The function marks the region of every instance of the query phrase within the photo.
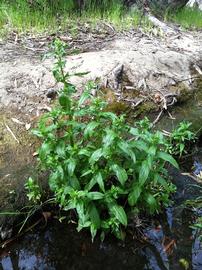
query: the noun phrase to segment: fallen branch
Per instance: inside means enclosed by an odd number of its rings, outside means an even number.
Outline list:
[[[171,35],[176,34],[176,32],[173,28],[169,27],[166,23],[162,22],[154,16],[148,13],[147,12],[146,16],[153,25],[157,27],[163,31],[163,33]]]

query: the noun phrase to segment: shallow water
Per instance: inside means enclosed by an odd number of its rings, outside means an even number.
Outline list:
[[[189,228],[191,218],[193,213],[183,210],[180,206],[167,209],[166,218],[162,222],[161,218],[156,225],[144,230],[145,235],[150,241],[151,245],[147,244],[140,244],[131,238],[126,240],[124,244],[113,238],[108,238],[102,244],[98,238],[92,243],[90,237],[87,233],[77,233],[72,225],[64,224],[54,221],[45,229],[26,235],[11,246],[3,250],[0,261],[0,270],[25,270],[44,269],[56,270],[69,269],[73,270],[102,269],[113,269],[160,270],[169,269],[171,270],[186,269],[181,267],[180,260],[186,260],[189,265],[187,269],[202,270],[202,245],[199,240],[196,230]]]
[[[170,131],[178,125],[182,120],[188,121],[192,123],[193,130],[196,131],[200,130],[200,134],[202,134],[202,85],[201,88],[197,90],[195,90],[195,92],[193,96],[191,96],[189,101],[175,106],[171,110],[168,108],[172,115],[174,119],[171,119],[167,113],[165,111],[164,117],[160,120],[156,126],[156,128],[165,130]]]

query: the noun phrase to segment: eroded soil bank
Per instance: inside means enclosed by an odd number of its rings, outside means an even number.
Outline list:
[[[24,184],[26,180],[29,176],[34,174],[35,158],[34,160],[33,154],[37,145],[36,141],[31,135],[28,129],[30,126],[30,120],[26,115],[20,114],[16,111],[5,111],[1,109],[0,112],[0,187],[0,213],[7,212],[14,213],[24,207],[27,202],[26,195],[24,189]],[[15,218],[15,215],[4,215],[0,214],[0,228],[1,238],[5,238],[10,236],[13,222]]]
[[[134,31],[122,33],[109,33],[108,36],[99,33],[96,38],[92,39],[92,47],[89,46],[89,40],[78,40],[64,35],[60,37],[71,47],[66,51],[71,54],[76,49],[84,52],[74,55],[68,56],[67,61],[66,70],[71,74],[79,72],[89,72],[85,76],[79,77],[72,77],[72,81],[78,88],[80,93],[85,83],[89,80],[97,81],[98,90],[102,88],[110,88],[114,90],[117,98],[122,99],[122,95],[123,91],[135,92],[135,97],[127,101],[134,107],[151,98],[155,103],[155,94],[160,94],[161,98],[175,97],[177,101],[188,97],[187,93],[193,90],[197,78],[202,76],[202,34],[200,31],[196,32],[183,32],[177,29],[172,34],[166,35],[157,30],[153,33],[143,33],[143,31]],[[45,40],[42,37],[25,40],[15,39],[0,46],[0,106],[15,106],[18,110],[38,115],[40,110],[50,102],[47,98],[48,91],[53,90],[58,90],[52,75],[53,59],[42,60],[42,56],[49,50],[48,45],[55,36]],[[88,34],[92,36],[96,34]]]

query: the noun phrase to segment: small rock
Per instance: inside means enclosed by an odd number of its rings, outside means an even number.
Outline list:
[[[27,131],[31,128],[31,124],[30,123],[26,123],[25,126],[25,127]]]
[[[0,238],[3,240],[10,238],[11,238],[12,234],[12,228],[8,229],[3,229],[3,226],[1,226],[0,229]]]
[[[46,95],[48,97],[46,98],[54,99],[56,97],[57,93],[57,91],[53,89],[49,89]]]
[[[194,8],[198,8],[198,9],[202,10],[202,0],[189,0],[189,3],[188,1],[187,6]]]

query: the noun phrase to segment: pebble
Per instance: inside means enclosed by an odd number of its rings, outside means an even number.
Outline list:
[[[57,91],[53,89],[49,89],[47,92],[46,96],[48,97],[46,98],[54,99],[56,97],[57,93]]]

